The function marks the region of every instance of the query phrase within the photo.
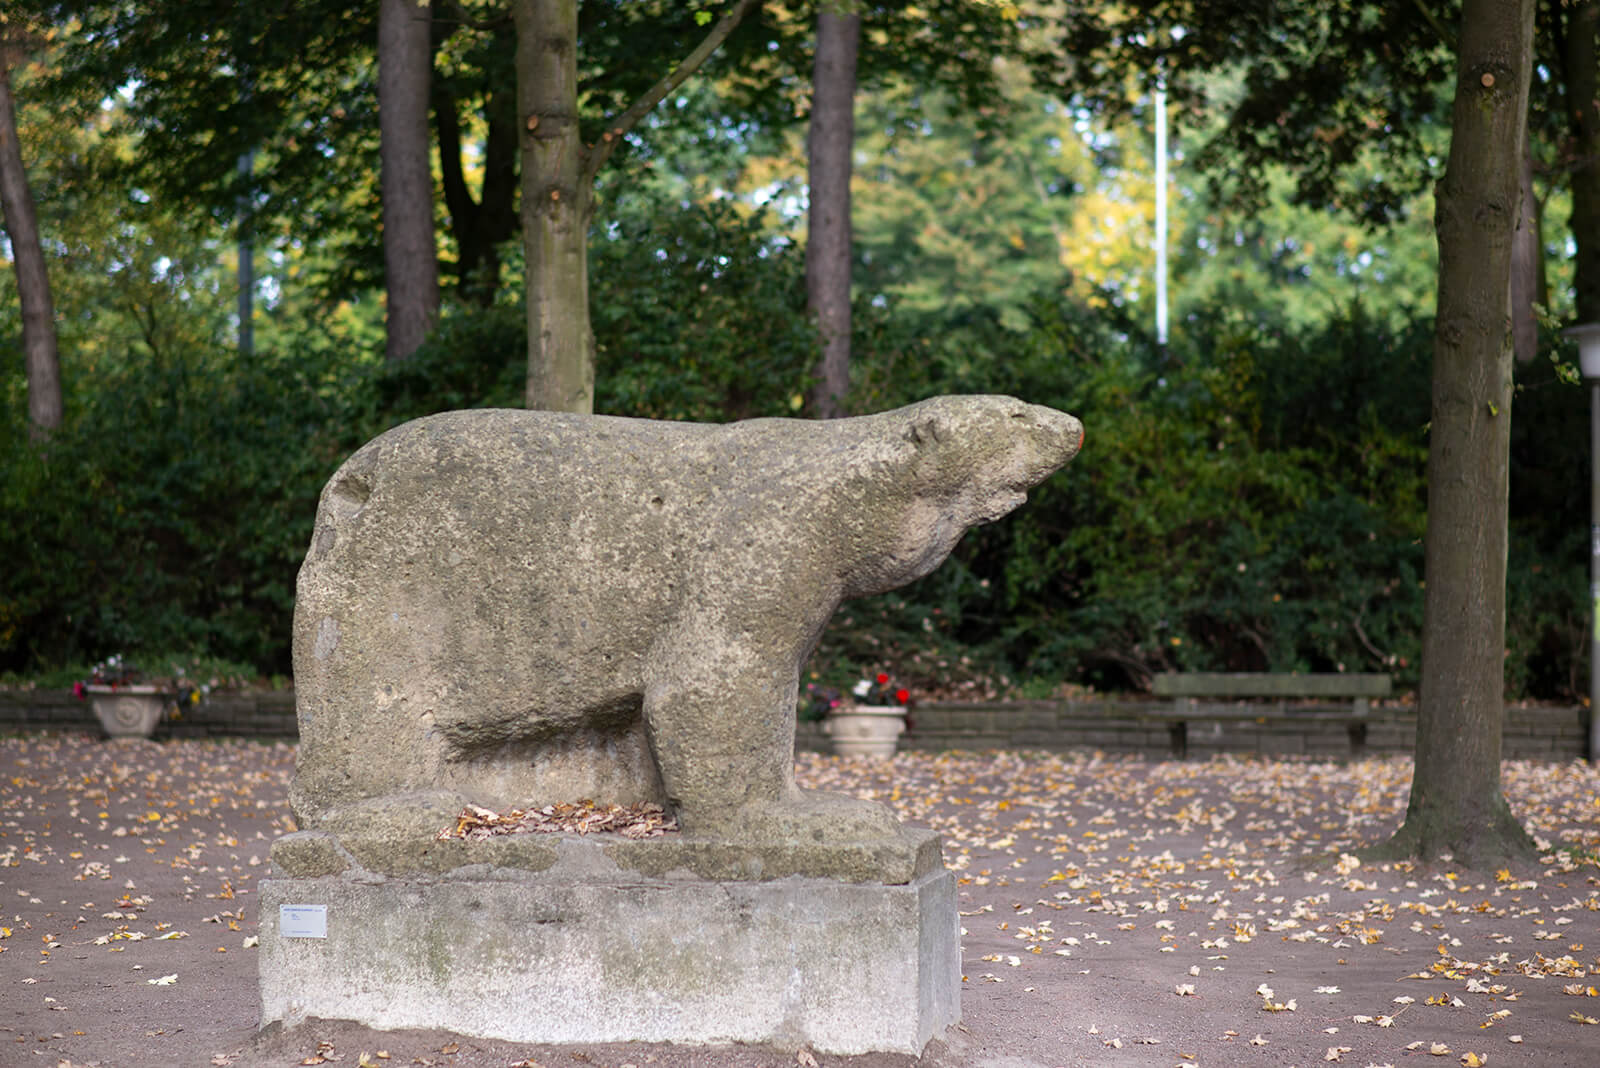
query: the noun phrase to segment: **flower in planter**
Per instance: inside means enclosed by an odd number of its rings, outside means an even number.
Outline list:
[[[905,688],[895,686],[890,675],[881,672],[872,677],[858,681],[852,691],[861,704],[872,706],[905,705],[909,704],[910,694]]]
[[[176,657],[170,660],[171,671],[164,675],[149,675],[117,653],[93,666],[89,679],[74,682],[73,694],[80,699],[87,697],[90,687],[109,687],[114,690],[125,686],[140,685],[150,686],[174,696],[174,714],[185,706],[199,704],[211,690],[212,682],[197,682],[190,678],[190,671]]]

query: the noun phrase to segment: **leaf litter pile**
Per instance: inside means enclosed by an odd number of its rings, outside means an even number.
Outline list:
[[[1506,762],[1503,783],[1514,812],[1548,851],[1538,867],[1497,873],[1360,862],[1355,852],[1398,826],[1409,790],[1411,762],[1394,757],[1341,763],[1227,758],[1184,763],[1072,753],[901,754],[888,761],[800,754],[797,782],[888,802],[902,818],[941,831],[962,914],[963,1023],[922,1060],[935,1068],[1017,1061],[1050,1066],[1315,1065],[1600,1064],[1600,774],[1582,763]],[[277,1059],[258,1060],[255,883],[266,875],[269,842],[294,826],[285,801],[294,747],[240,742],[107,743],[81,735],[41,734],[0,741],[0,1064],[364,1064],[604,1066],[910,1065],[900,1054],[840,1058],[804,1050],[784,1056],[741,1048],[712,1053],[659,1046],[529,1047],[431,1032],[382,1033],[316,1021],[278,1036]],[[499,814],[469,809],[448,833],[471,837],[552,827],[570,833],[670,833],[667,813],[577,804]]]
[[[553,804],[530,810],[514,809],[501,813],[475,805],[468,805],[456,819],[455,824],[440,831],[435,840],[463,839],[479,840],[500,835],[526,833],[569,833],[583,835],[594,833],[617,833],[632,839],[656,837],[678,830],[677,822],[660,805],[646,802],[631,805],[598,804],[590,798],[574,802]]]

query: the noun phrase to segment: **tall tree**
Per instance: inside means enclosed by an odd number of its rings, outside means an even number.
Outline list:
[[[822,355],[811,400],[813,414],[824,419],[844,415],[844,400],[850,380],[852,223],[850,184],[854,143],[854,107],[861,15],[825,4],[819,6],[808,149],[809,198],[806,267],[808,306],[821,334]]]
[[[525,257],[528,358],[526,401],[528,408],[586,413],[594,409],[594,348],[588,307],[587,230],[592,211],[594,177],[634,125],[705,63],[758,0],[738,0],[685,59],[622,112],[608,121],[598,141],[585,146],[579,132],[578,67],[578,0],[515,0],[516,58],[521,145],[521,211]]]
[[[1572,229],[1576,247],[1575,268],[1576,318],[1578,322],[1600,322],[1600,50],[1596,44],[1600,31],[1600,0],[1577,0],[1573,3],[1548,4],[1556,40],[1570,147],[1566,152],[1572,196]]]
[[[1500,787],[1504,673],[1508,482],[1513,357],[1509,282],[1513,244],[1521,212],[1521,152],[1507,149],[1524,144],[1532,53],[1534,0],[1465,0],[1461,16],[1450,153],[1436,196],[1439,269],[1429,452],[1423,643],[1415,771],[1405,822],[1388,845],[1391,851],[1432,860],[1445,853],[1473,866],[1533,854],[1532,842],[1510,811]]]
[[[22,314],[22,335],[28,391],[30,432],[35,439],[43,439],[60,427],[64,415],[54,310],[32,194],[20,149],[11,75],[29,41],[21,29],[0,13],[0,210],[11,249]]]
[[[437,319],[440,301],[433,221],[433,185],[430,164],[429,109],[432,44],[431,21],[426,0],[382,0],[379,14],[378,77],[384,260],[387,295],[386,357],[390,360],[407,359],[422,342]]]

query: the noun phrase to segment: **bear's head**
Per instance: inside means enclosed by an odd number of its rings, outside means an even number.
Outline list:
[[[854,574],[846,597],[883,592],[927,575],[947,557],[966,530],[1006,515],[1025,501],[1028,492],[1078,453],[1084,436],[1081,422],[1066,413],[1004,396],[942,396],[872,417],[879,431],[895,436],[890,463],[894,511],[884,512],[898,529],[871,564]]]

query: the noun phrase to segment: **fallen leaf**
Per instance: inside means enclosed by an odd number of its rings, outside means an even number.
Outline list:
[[[1460,1063],[1467,1068],[1482,1068],[1486,1063],[1486,1058],[1476,1053],[1469,1052],[1460,1057]]]
[[[178,978],[177,974],[170,974],[159,978],[146,980],[147,984],[152,985],[171,985],[175,984]]]
[[[797,1063],[805,1068],[817,1068],[818,1063],[816,1059],[809,1051],[803,1049],[797,1052]]]

